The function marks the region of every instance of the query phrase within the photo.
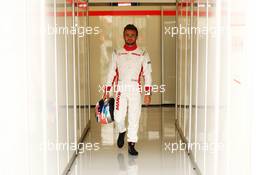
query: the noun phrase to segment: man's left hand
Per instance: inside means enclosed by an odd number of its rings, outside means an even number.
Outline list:
[[[151,101],[151,95],[145,95],[144,97],[144,101],[145,105],[149,105]]]

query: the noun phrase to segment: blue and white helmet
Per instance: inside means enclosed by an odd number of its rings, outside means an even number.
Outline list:
[[[98,102],[97,103],[95,109],[96,117],[96,121],[99,123],[105,124],[112,123],[114,120],[114,106],[115,102],[114,98],[109,98],[104,100],[102,99]]]

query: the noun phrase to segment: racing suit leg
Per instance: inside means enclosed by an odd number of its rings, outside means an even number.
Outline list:
[[[125,118],[127,110],[127,99],[126,94],[122,92],[118,92],[116,96],[115,103],[114,117],[116,125],[117,125],[118,131],[120,133],[122,133],[126,131],[125,122]]]
[[[139,122],[141,113],[141,93],[139,92],[134,92],[136,93],[132,93],[128,94],[128,133],[128,137],[127,141],[136,143],[138,141],[138,137],[137,135],[139,126]]]

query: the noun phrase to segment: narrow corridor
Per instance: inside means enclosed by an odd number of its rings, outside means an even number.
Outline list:
[[[173,175],[177,174],[184,175],[195,175],[191,162],[185,150],[176,149],[176,143],[180,145],[180,137],[176,129],[174,116],[175,114],[175,108],[171,107],[150,107],[146,108],[143,108],[140,122],[139,137],[139,143],[136,145],[139,151],[139,156],[137,157],[128,155],[127,148],[127,144],[120,150],[116,145],[116,139],[118,135],[113,124],[105,125],[101,125],[96,122],[94,117],[91,118],[91,129],[85,139],[85,145],[99,143],[99,149],[86,149],[82,148],[76,160],[71,169],[70,175],[86,175],[89,171],[89,174],[104,175],[117,175],[121,174],[134,175]]]

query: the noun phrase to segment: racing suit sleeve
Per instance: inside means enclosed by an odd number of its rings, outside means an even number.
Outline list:
[[[143,54],[144,59],[143,60],[143,74],[145,82],[145,88],[144,86],[145,94],[146,95],[151,95],[152,87],[152,80],[151,71],[152,73],[151,61],[148,53],[145,51]]]
[[[105,85],[104,86],[104,90],[105,92],[109,92],[110,91],[114,80],[116,75],[116,67],[117,69],[116,61],[117,55],[115,50],[112,55],[112,59],[110,64],[107,76]]]

